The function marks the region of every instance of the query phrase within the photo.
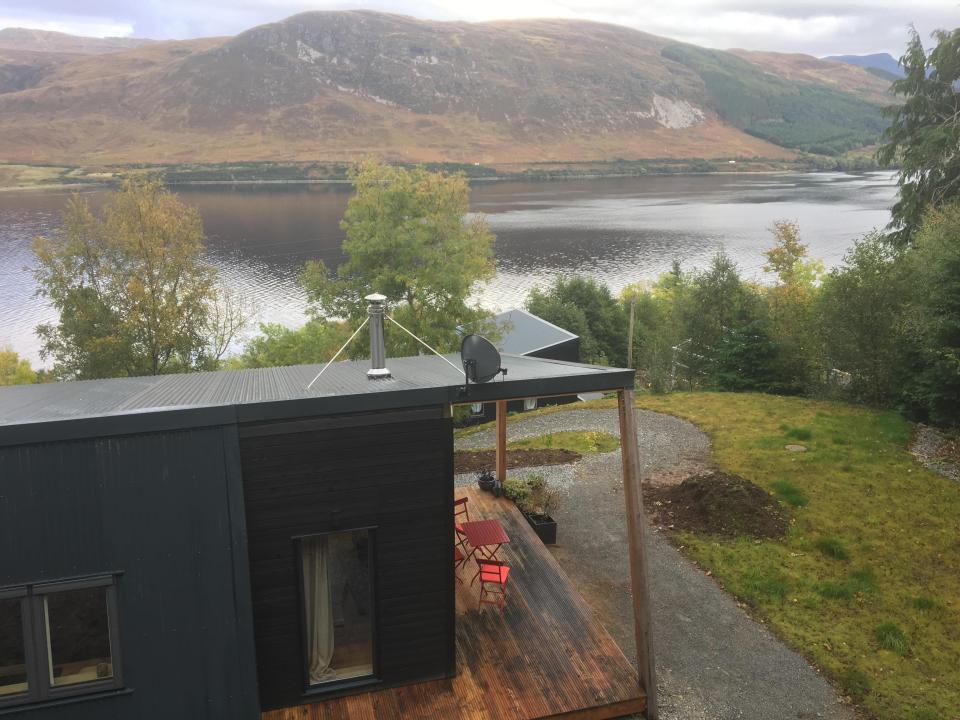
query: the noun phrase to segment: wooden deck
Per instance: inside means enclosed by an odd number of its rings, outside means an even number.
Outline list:
[[[497,518],[512,540],[499,554],[512,567],[504,611],[488,604],[477,610],[478,590],[469,586],[474,569],[467,567],[459,571],[464,584],[457,584],[457,677],[356,695],[262,714],[262,720],[396,720],[402,718],[449,720],[536,720],[552,718],[567,720],[602,720],[645,711],[646,702],[637,684],[637,673],[555,561],[511,503],[472,489],[458,489],[457,496],[469,495],[471,519]]]

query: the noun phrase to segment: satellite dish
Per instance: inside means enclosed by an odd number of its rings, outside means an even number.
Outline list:
[[[465,336],[461,344],[461,357],[467,382],[485,383],[491,380],[502,372],[506,374],[506,370],[501,367],[501,357],[499,352],[493,344],[485,338],[475,333]]]

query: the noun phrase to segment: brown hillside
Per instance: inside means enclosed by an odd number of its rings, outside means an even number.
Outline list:
[[[59,32],[22,28],[2,28],[0,32],[0,49],[75,54],[99,54],[134,48],[155,42],[151,40],[132,38],[98,38],[77,36]]]
[[[788,80],[796,82],[808,82],[825,85],[854,94],[867,100],[883,105],[891,103],[890,82],[870,73],[864,68],[850,64],[820,59],[806,54],[763,52],[736,49],[728,51]]]
[[[61,66],[79,57],[75,54],[43,52],[24,50],[13,50],[0,48],[0,94],[19,91],[35,86]]]
[[[725,122],[710,106],[702,77],[686,65],[665,58],[661,51],[673,41],[618,26],[568,20],[538,20],[473,24],[423,21],[401,16],[359,11],[306,13],[252,29],[236,37],[155,43],[108,53],[51,61],[40,71],[18,75],[0,95],[0,162],[84,164],[138,162],[166,163],[277,160],[352,160],[370,154],[390,159],[484,163],[741,156],[790,158],[794,152],[749,135]],[[822,71],[790,56],[751,57],[751,63],[763,62],[783,78],[836,85],[831,63]],[[852,79],[840,89],[859,93]],[[0,52],[0,84],[5,65]]]

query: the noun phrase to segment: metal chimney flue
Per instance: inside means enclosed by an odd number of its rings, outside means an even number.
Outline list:
[[[389,378],[391,374],[385,363],[384,318],[385,303],[387,299],[383,294],[374,293],[364,297],[368,304],[368,310],[370,333],[371,367],[367,372],[368,378],[373,379]]]

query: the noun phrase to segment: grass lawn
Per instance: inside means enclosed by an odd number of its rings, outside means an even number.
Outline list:
[[[62,177],[70,168],[58,166],[39,166],[0,164],[0,188],[9,188],[34,187],[62,182]]]
[[[806,655],[867,713],[885,720],[951,720],[960,717],[960,484],[924,469],[906,451],[912,427],[898,415],[835,403],[752,394],[680,393],[661,396],[639,395],[637,406],[690,419],[712,437],[714,459],[724,470],[741,475],[776,495],[791,512],[791,528],[783,541],[724,540],[687,534],[675,538],[687,553],[745,603],[785,641]],[[787,443],[806,445],[806,454],[783,450]]]
[[[598,453],[610,452],[619,448],[619,439],[612,435],[599,431],[562,431],[544,435],[507,442],[508,449],[565,449],[584,455]]]

